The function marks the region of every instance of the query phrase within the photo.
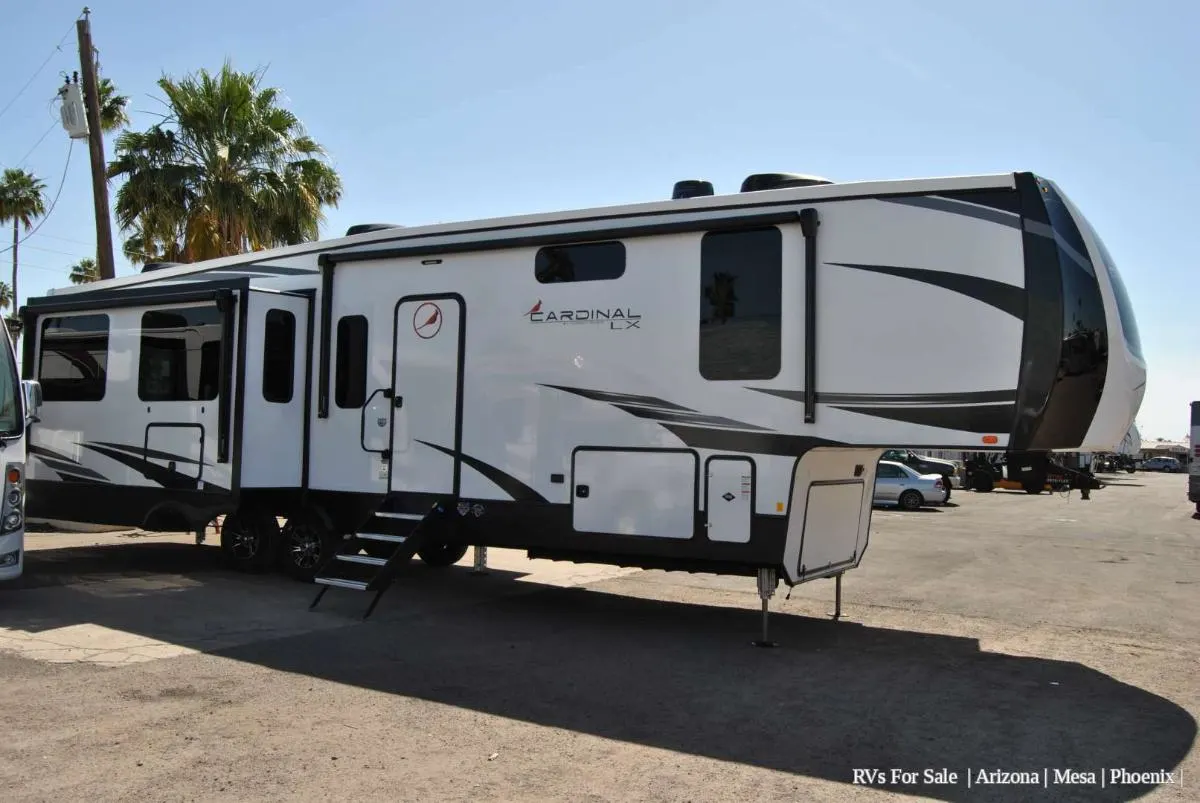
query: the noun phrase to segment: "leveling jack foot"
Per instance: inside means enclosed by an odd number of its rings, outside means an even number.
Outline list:
[[[485,576],[490,573],[487,570],[487,546],[474,546],[474,565],[470,574],[473,576]]]
[[[835,575],[835,610],[831,618],[836,621],[841,618],[842,584],[842,573]]]
[[[751,643],[755,646],[768,648],[777,647],[778,643],[769,639],[769,599],[774,595],[778,582],[774,569],[759,569],[758,574],[758,588],[762,605],[762,638]]]

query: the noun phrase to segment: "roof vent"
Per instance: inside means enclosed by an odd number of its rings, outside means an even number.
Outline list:
[[[711,196],[715,194],[714,187],[711,182],[703,180],[681,180],[674,184],[672,195],[673,200],[707,196]]]
[[[739,192],[753,192],[767,190],[830,184],[834,183],[822,177],[792,173],[765,173],[761,174],[752,174],[745,179]]]
[[[403,227],[397,224],[375,223],[367,223],[365,224],[356,224],[349,227],[346,232],[346,237],[364,233]]]
[[[178,266],[186,263],[159,261],[154,262],[149,262],[144,264],[141,270],[142,273],[166,268]]]

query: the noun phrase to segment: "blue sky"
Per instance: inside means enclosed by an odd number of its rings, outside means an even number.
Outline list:
[[[237,68],[268,67],[267,77],[330,152],[345,182],[344,202],[329,214],[323,237],[357,222],[424,223],[660,199],[679,178],[703,177],[732,192],[748,173],[781,170],[818,173],[839,181],[1031,169],[1056,180],[1096,225],[1120,266],[1136,309],[1151,370],[1139,424],[1144,437],[1185,437],[1188,401],[1200,398],[1193,259],[1200,179],[1199,4],[1156,0],[1008,0],[1002,4],[936,0],[649,0],[387,3],[376,0],[213,0],[185,7],[156,0],[90,2],[103,73],[131,97],[134,126],[146,127],[162,107],[155,79],[233,60]],[[79,68],[73,27],[81,2],[5,3],[0,25],[7,35],[0,56],[0,109],[50,54],[55,54],[33,84],[0,117],[0,165],[32,168],[55,192],[63,176],[69,146],[51,100],[64,72]],[[21,299],[65,282],[68,266],[95,248],[86,146],[77,143],[53,215],[22,249]],[[8,278],[10,253],[0,254],[0,276]],[[118,274],[132,271],[118,255]]]

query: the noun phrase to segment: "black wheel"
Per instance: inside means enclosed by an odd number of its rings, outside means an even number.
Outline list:
[[[943,475],[942,478],[944,486],[946,491],[945,502],[949,502],[953,487],[950,475]]]
[[[291,518],[282,529],[279,541],[279,550],[280,570],[289,577],[304,582],[310,582],[338,546],[338,538],[313,516],[302,516]]]
[[[1043,488],[1031,486],[1025,486],[1024,490],[1027,494],[1036,495],[1042,493]]]
[[[900,494],[898,501],[899,506],[905,510],[918,510],[924,503],[924,499],[920,492],[909,488]]]
[[[981,472],[975,475],[972,484],[972,488],[977,492],[991,492],[994,488],[994,480],[990,475]]]
[[[417,554],[424,563],[432,567],[446,567],[454,564],[463,558],[468,548],[467,544],[440,541],[428,545],[418,550]]]
[[[275,518],[266,514],[239,512],[225,516],[221,529],[221,548],[225,558],[233,567],[241,571],[263,571],[271,562],[273,551],[278,541],[279,528]]]

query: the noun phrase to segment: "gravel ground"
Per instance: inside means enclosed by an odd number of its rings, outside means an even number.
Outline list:
[[[531,561],[516,553],[491,549],[492,574],[414,567],[365,624],[363,595],[330,592],[316,613],[305,610],[314,590],[275,576],[243,576],[222,570],[215,545],[196,547],[184,536],[133,534],[30,534],[26,577],[0,590],[0,787],[5,801],[128,800],[835,800],[916,796],[944,800],[1196,800],[1200,762],[1193,747],[1200,708],[1200,526],[1185,498],[1186,476],[1119,475],[1085,502],[1074,496],[955,492],[952,508],[908,513],[877,511],[863,567],[845,576],[843,620],[829,621],[834,584],[820,580],[772,602],[775,651],[750,647],[759,625],[754,580]],[[1112,770],[1174,772],[1173,784],[1110,783]],[[1006,772],[1039,773],[1038,785],[978,783],[980,769],[1002,782]],[[915,783],[893,782],[892,770],[916,772]],[[869,781],[863,770],[880,770],[887,782]],[[1054,772],[1081,772],[1070,785]]]

